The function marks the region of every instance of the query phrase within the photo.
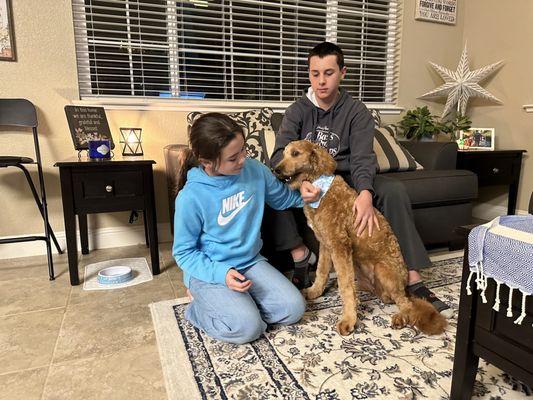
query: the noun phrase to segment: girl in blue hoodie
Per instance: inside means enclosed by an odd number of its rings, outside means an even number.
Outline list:
[[[294,207],[302,207],[305,201],[316,201],[320,192],[309,183],[303,186],[302,196],[277,180],[268,168],[257,160],[247,159],[242,128],[226,115],[215,113],[202,115],[191,127],[189,138],[192,151],[199,165],[188,171],[186,184],[176,197],[173,255],[184,274],[184,281],[193,299],[185,312],[186,319],[212,337],[227,342],[239,344],[255,340],[264,332],[268,323],[292,324],[300,320],[305,310],[305,301],[295,286],[260,254],[262,246],[260,231],[265,203],[278,210]]]

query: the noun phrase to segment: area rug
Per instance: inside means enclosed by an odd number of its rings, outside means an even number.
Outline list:
[[[342,337],[335,331],[335,324],[341,312],[341,302],[333,280],[329,284],[324,296],[309,303],[302,321],[294,326],[273,326],[259,339],[248,345],[226,344],[210,338],[183,319],[187,298],[150,304],[167,391],[169,399],[318,399],[448,399],[451,383],[462,257],[434,262],[433,267],[424,272],[426,283],[455,310],[455,314],[444,334],[434,337],[428,337],[411,328],[393,330],[390,326],[390,317],[397,309],[392,305],[385,305],[370,295],[362,294],[356,330],[352,335]],[[514,380],[494,367],[481,361],[473,394],[479,399],[517,399],[525,397]]]
[[[126,258],[110,260],[91,264],[88,264],[85,268],[83,288],[85,290],[108,290],[124,288],[152,280],[153,278],[152,273],[148,265],[147,260],[143,257],[136,258]],[[101,270],[113,266],[127,266],[131,268],[133,273],[133,277],[130,281],[118,284],[100,284],[97,279],[98,272]]]

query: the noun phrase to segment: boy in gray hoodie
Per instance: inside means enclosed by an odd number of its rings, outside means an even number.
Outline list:
[[[373,148],[375,122],[371,114],[363,103],[353,98],[339,85],[346,74],[342,50],[333,43],[323,42],[312,49],[308,57],[310,87],[304,95],[287,109],[278,133],[271,163],[273,167],[281,160],[284,147],[292,141],[304,139],[317,143],[327,149],[337,162],[337,171],[359,194],[353,206],[357,215],[354,228],[359,236],[367,226],[369,234],[379,227],[374,210],[374,206],[384,214],[398,238],[403,255],[409,270],[409,291],[415,295],[426,299],[432,303],[438,311],[448,316],[451,312],[450,308],[433,294],[424,284],[418,270],[432,265],[414,224],[410,202],[404,185],[395,179],[376,174],[377,163]],[[290,250],[295,264],[294,283],[300,288],[308,286],[308,265],[313,264],[316,258],[303,242],[294,214],[297,210],[269,211],[270,230],[276,251]]]

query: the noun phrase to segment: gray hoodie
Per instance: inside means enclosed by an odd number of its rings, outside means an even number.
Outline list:
[[[377,169],[377,163],[373,148],[375,122],[371,114],[363,103],[352,98],[347,91],[341,88],[337,101],[329,110],[325,111],[313,103],[314,97],[313,91],[309,87],[309,91],[287,109],[276,137],[275,147],[271,160],[271,166],[275,166],[282,158],[283,150],[288,143],[298,140],[305,139],[319,144],[328,150],[337,163],[337,173],[344,176],[350,175],[355,188],[359,192],[365,189],[373,191],[373,182]]]

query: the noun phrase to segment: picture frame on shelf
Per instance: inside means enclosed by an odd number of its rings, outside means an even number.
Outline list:
[[[0,0],[0,61],[16,61],[16,57],[15,46],[13,22],[11,7],[11,0]]]
[[[480,128],[472,127],[467,130],[460,131],[460,136],[459,140],[463,142],[463,150],[484,150],[491,151],[495,150],[495,128]]]

